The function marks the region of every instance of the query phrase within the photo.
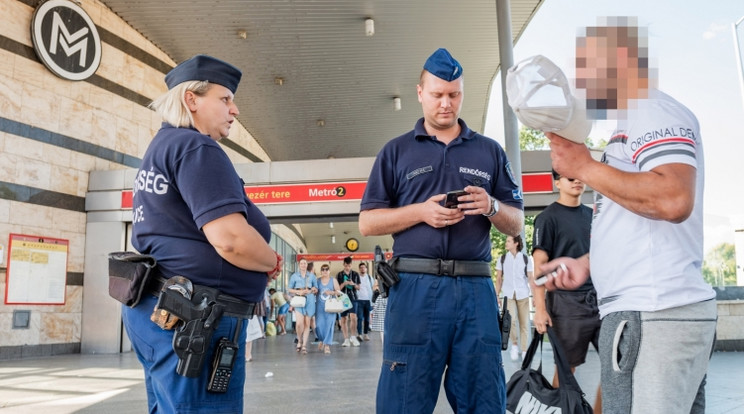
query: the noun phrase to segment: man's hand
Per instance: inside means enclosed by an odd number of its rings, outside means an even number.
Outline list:
[[[535,313],[533,319],[533,323],[538,333],[543,334],[547,331],[547,326],[552,326],[552,320],[546,310],[547,309],[535,307]]]
[[[488,214],[491,209],[491,202],[490,195],[486,192],[484,188],[477,186],[468,186],[464,189],[468,194],[468,195],[460,197],[458,208],[463,210],[464,215],[473,215]]]
[[[558,289],[569,290],[574,290],[582,286],[589,277],[590,272],[589,261],[589,255],[587,254],[577,259],[565,257],[563,257],[552,260],[540,267],[541,274],[549,274],[547,281],[544,286],[550,291]],[[561,265],[565,265],[565,270]]]
[[[443,207],[440,203],[446,198],[446,194],[440,194],[431,197],[426,201],[420,204],[423,221],[432,227],[437,228],[441,228],[453,225],[463,220],[464,218],[464,212],[458,208],[454,209]]]
[[[573,142],[551,132],[546,132],[545,135],[550,141],[552,167],[562,176],[570,178],[577,178],[586,183],[585,175],[589,165],[597,161],[593,159],[589,150],[586,145]]]

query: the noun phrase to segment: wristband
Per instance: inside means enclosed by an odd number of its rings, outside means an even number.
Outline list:
[[[277,261],[275,267],[270,271],[266,273],[270,276],[271,276],[278,272],[280,270],[280,266],[282,258],[276,251],[274,251]]]

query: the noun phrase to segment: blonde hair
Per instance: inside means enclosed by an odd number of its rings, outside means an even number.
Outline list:
[[[163,121],[175,127],[190,127],[194,125],[193,117],[185,101],[185,92],[190,91],[199,96],[204,96],[212,86],[208,81],[186,81],[177,85],[167,92],[154,100],[148,107],[154,110],[161,115]]]

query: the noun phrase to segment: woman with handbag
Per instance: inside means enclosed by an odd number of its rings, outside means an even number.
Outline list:
[[[317,301],[316,316],[316,335],[319,339],[318,350],[323,349],[325,354],[331,354],[330,346],[333,342],[333,336],[336,317],[336,313],[326,311],[326,302],[332,297],[337,297],[341,294],[337,279],[330,277],[330,267],[326,264],[322,264],[320,271],[321,275],[318,281],[318,286],[319,292]]]
[[[299,263],[299,270],[290,276],[288,289],[289,293],[295,295],[291,300],[290,304],[294,309],[296,324],[297,344],[296,351],[307,355],[307,345],[309,334],[310,322],[316,311],[316,302],[315,295],[318,291],[317,279],[314,274],[307,271],[307,260],[301,259]],[[297,299],[304,298],[304,301]]]

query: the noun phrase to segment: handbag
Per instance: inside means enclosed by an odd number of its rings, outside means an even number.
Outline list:
[[[521,369],[514,373],[507,384],[506,392],[507,396],[506,414],[523,414],[537,412],[559,412],[565,414],[593,414],[593,409],[585,399],[582,391],[571,371],[552,327],[548,327],[547,331],[553,350],[560,385],[557,389],[552,387],[551,383],[542,375],[542,349],[543,335],[534,330],[532,342],[526,353]],[[538,344],[541,348],[541,359],[537,370],[531,369],[531,364],[537,350]]]
[[[306,304],[306,297],[304,296],[300,296],[296,295],[291,298],[290,302],[290,306],[294,308],[304,308]]]
[[[353,308],[353,304],[351,300],[347,294],[343,293],[338,297],[343,306],[343,311],[341,312],[349,310]]]
[[[325,311],[329,313],[341,313],[345,310],[342,301],[338,298],[334,296],[330,296],[325,302]]]
[[[264,334],[258,316],[253,316],[249,321],[246,332],[246,342],[250,342],[256,339],[261,338]]]
[[[291,298],[290,302],[290,306],[294,308],[304,308],[306,305],[307,300],[305,296],[296,295]],[[306,275],[305,284],[305,288],[307,288],[307,277]]]

